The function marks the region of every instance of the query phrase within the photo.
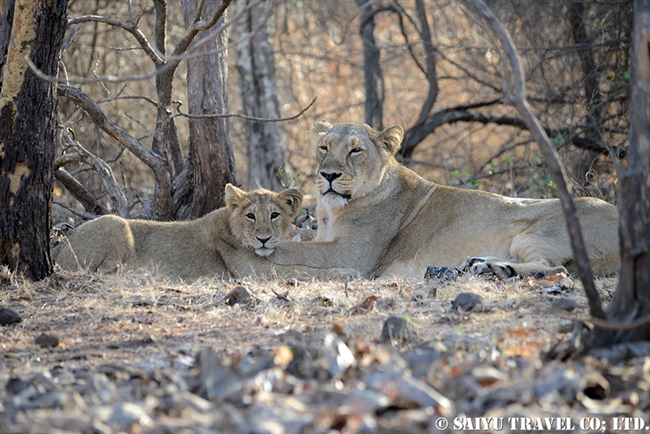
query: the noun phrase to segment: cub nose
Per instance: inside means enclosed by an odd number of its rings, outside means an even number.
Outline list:
[[[334,173],[320,172],[320,175],[324,177],[329,183],[331,183],[336,179],[342,176],[342,173]]]
[[[264,246],[266,242],[267,242],[272,238],[270,237],[264,238],[256,237],[262,244]]]

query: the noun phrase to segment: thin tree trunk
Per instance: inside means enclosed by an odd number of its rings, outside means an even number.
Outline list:
[[[241,43],[237,46],[237,66],[244,114],[260,118],[280,118],[281,114],[276,87],[274,54],[265,20],[268,15],[268,7],[272,7],[273,2],[268,2],[265,7],[254,7],[237,23],[237,32],[240,39],[257,31],[257,34]],[[274,191],[278,191],[283,188],[279,174],[279,168],[287,169],[286,152],[286,132],[284,124],[280,122],[263,122],[245,121],[245,128],[248,158],[248,176],[247,183],[249,189],[262,187]],[[252,0],[238,0],[239,11],[249,5]]]
[[[504,103],[509,104],[515,107],[538,144],[542,154],[548,162],[552,177],[556,184],[559,197],[565,217],[573,255],[574,263],[588,299],[591,315],[599,319],[605,319],[605,313],[594,282],[592,271],[590,266],[582,233],[576,211],[575,203],[569,193],[563,168],[547,134],[539,121],[533,113],[527,101],[525,79],[521,61],[509,33],[504,28],[483,0],[474,0],[474,2],[487,21],[502,47],[513,72],[508,79],[504,81]],[[507,64],[504,64],[504,73],[508,75]]]
[[[598,78],[599,72],[594,59],[594,54],[591,48],[585,48],[578,51],[582,69],[584,88],[586,109],[591,113],[591,123],[594,129],[589,132],[591,134],[596,134],[601,116],[601,108],[599,104],[601,99]],[[578,45],[591,42],[587,29],[588,17],[587,18],[588,9],[583,0],[571,0],[569,7],[569,22],[574,43]],[[601,153],[593,150],[588,150],[583,153],[582,158],[577,163],[575,169],[575,176],[582,185],[587,185],[588,181],[587,174],[596,158],[598,158]]]
[[[55,84],[38,78],[30,69],[25,58],[29,57],[40,70],[51,76],[57,76],[62,41],[67,27],[67,0],[54,0],[47,2],[36,0],[8,0],[3,12],[3,25],[0,40],[2,79],[0,100],[0,264],[6,265],[30,278],[40,280],[52,272],[52,262],[49,251],[54,154],[57,121],[56,116],[57,101]],[[10,15],[12,16],[10,41],[6,41],[7,27]]]
[[[365,106],[365,123],[378,130],[383,130],[383,101],[384,95],[382,71],[380,65],[380,50],[375,42],[374,33],[375,25],[373,8],[370,6],[363,9],[360,17],[361,23],[360,32],[363,44],[364,66],[365,88],[366,99]],[[357,0],[358,7],[362,7],[372,0]]]
[[[620,170],[617,194],[620,216],[621,269],[618,288],[609,306],[608,317],[613,322],[629,323],[637,319],[650,315],[650,0],[636,0],[634,6],[634,16],[630,79],[631,90],[630,103],[630,140],[627,168]],[[626,331],[607,332],[607,342],[612,343],[645,340],[650,339],[650,326],[646,325]]]
[[[183,195],[174,198],[174,219],[189,219],[198,217],[224,205],[224,190],[227,183],[236,184],[233,146],[231,141],[229,120],[225,118],[204,118],[200,119],[189,119],[190,137],[187,166],[184,186],[179,186],[178,191]],[[225,12],[216,25],[206,31],[202,31],[197,34],[197,40],[205,37],[207,33],[216,35],[196,50],[206,54],[187,60],[188,104],[190,114],[228,113],[227,76],[227,36],[226,31],[218,32],[225,21]],[[198,0],[184,0],[183,10],[186,27],[190,27],[196,17],[198,5],[204,2]],[[221,2],[207,1],[202,16],[212,16]]]

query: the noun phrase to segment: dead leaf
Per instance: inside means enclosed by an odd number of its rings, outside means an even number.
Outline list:
[[[359,305],[364,309],[369,310],[373,309],[378,298],[377,296],[372,295],[363,300],[363,302]]]

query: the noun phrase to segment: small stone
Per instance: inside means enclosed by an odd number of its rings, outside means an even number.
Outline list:
[[[460,273],[457,269],[449,267],[440,267],[428,266],[424,275],[424,279],[433,279],[446,281],[450,281],[455,279]]]
[[[12,378],[6,383],[5,389],[9,394],[16,395],[20,393],[32,384],[30,381],[26,381],[19,378]]]
[[[452,303],[451,308],[454,310],[470,311],[478,306],[483,304],[483,300],[481,296],[477,294],[473,293],[460,293]]]
[[[386,343],[390,342],[402,345],[407,342],[417,339],[417,335],[412,323],[406,319],[401,317],[389,317],[384,323],[381,334],[380,341]]]
[[[557,309],[564,310],[570,312],[581,306],[574,300],[569,298],[557,298],[551,302],[551,307]]]
[[[46,334],[42,334],[35,339],[35,343],[41,347],[42,348],[53,348],[59,345],[59,341],[58,337],[51,335]]]
[[[248,304],[252,302],[253,298],[252,294],[249,290],[242,286],[237,286],[226,295],[223,300],[226,305],[232,306],[239,303],[244,304]]]
[[[13,324],[22,322],[22,319],[19,314],[18,314],[12,310],[5,308],[0,308],[0,325],[5,326]]]

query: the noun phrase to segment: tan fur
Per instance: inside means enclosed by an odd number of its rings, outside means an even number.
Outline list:
[[[82,225],[53,249],[52,253],[56,263],[64,269],[112,272],[121,268],[132,270],[144,267],[152,267],[165,274],[185,280],[193,280],[203,277],[240,277],[248,275],[269,276],[335,278],[348,275],[355,270],[330,270],[278,266],[264,258],[272,253],[279,242],[290,230],[292,219],[298,214],[303,196],[298,190],[290,189],[277,193],[261,189],[249,193],[227,184],[225,198],[227,206],[194,221],[160,222],[141,220],[128,220],[112,215],[103,216]]]
[[[473,272],[491,271],[502,277],[556,273],[571,265],[572,255],[564,218],[559,200],[514,199],[486,192],[437,185],[422,178],[396,161],[394,157],[403,137],[403,129],[397,125],[379,132],[363,124],[344,123],[333,126],[322,120],[314,125],[316,151],[319,164],[317,183],[319,228],[315,243],[280,244],[271,260],[281,264],[296,264],[325,267],[353,267],[366,277],[390,274],[423,276],[428,265],[458,267],[470,257],[488,257],[473,266]],[[601,200],[583,198],[575,201],[592,267],[598,273],[617,272],[619,265],[618,242],[618,215],[616,207]]]

